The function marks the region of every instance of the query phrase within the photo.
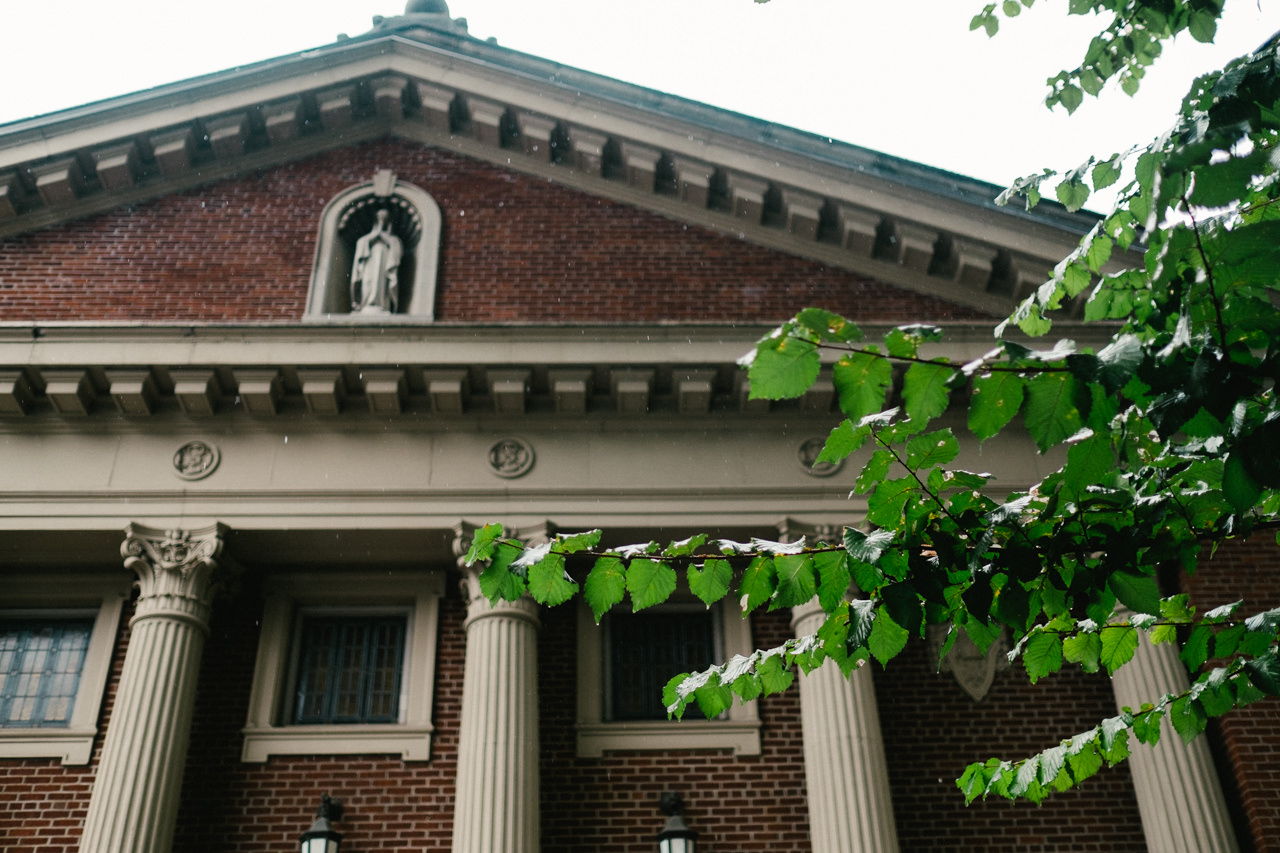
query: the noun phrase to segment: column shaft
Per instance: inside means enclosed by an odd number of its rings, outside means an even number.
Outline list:
[[[207,632],[209,605],[215,588],[222,529],[219,525],[200,531],[155,531],[131,525],[123,549],[128,567],[138,573],[140,592],[122,672],[91,797],[80,847],[82,853],[167,853],[171,846],[182,783],[201,658]]]
[[[537,853],[540,843],[537,666],[537,623],[535,605],[528,600],[492,606],[482,598],[472,598],[469,609],[452,851],[456,853]]]
[[[1148,849],[1154,853],[1234,853],[1239,849],[1226,808],[1225,800],[1206,740],[1203,735],[1186,745],[1166,718],[1157,744],[1153,747],[1132,742],[1129,763]],[[1152,645],[1143,636],[1133,659],[1114,673],[1112,681],[1117,707],[1139,708],[1143,702],[1153,701],[1166,693],[1179,693],[1189,688],[1189,678],[1173,644]]]
[[[199,666],[205,639],[204,631],[194,625],[168,619],[153,618],[135,621],[93,791],[81,846],[82,852],[163,853],[171,844],[188,743]]]
[[[828,664],[800,678],[801,714],[811,838],[813,853],[897,853],[898,845],[883,744],[871,673],[862,667],[847,680],[834,664]],[[821,624],[824,614],[816,602],[793,610],[793,627],[798,637],[814,632]]]

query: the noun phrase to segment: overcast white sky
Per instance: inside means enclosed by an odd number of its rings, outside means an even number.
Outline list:
[[[1006,25],[994,40],[967,27],[984,0],[773,0],[767,4],[730,0],[450,0],[452,14],[468,19],[472,34],[527,53],[1001,184],[1044,167],[1071,168],[1091,153],[1109,154],[1162,132],[1193,77],[1257,46],[1280,27],[1279,0],[1228,0],[1216,46],[1199,45],[1184,35],[1152,73],[1136,99],[1108,90],[1100,102],[1089,99],[1073,118],[1043,107],[1044,81],[1064,67],[1075,67],[1098,23],[1064,14],[1066,0],[1043,0]],[[369,29],[371,16],[400,14],[404,0],[221,0],[197,8],[172,0],[0,0],[0,124],[330,43],[340,31],[354,35]]]

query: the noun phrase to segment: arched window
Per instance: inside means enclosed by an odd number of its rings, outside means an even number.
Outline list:
[[[380,170],[371,181],[345,190],[329,202],[322,214],[306,316],[357,322],[385,322],[394,318],[424,322],[433,322],[441,220],[440,209],[430,195],[414,185],[398,181],[392,171]]]

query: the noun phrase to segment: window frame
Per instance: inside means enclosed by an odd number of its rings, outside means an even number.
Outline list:
[[[681,720],[611,721],[605,717],[606,667],[606,644],[604,627],[596,624],[590,609],[579,600],[577,625],[577,757],[600,758],[608,751],[631,750],[730,749],[736,756],[760,755],[760,723],[756,703],[735,702],[724,714],[713,720],[695,718],[696,710]],[[719,633],[715,644],[726,660],[738,654],[749,655],[754,649],[749,618],[743,617],[724,600],[717,604],[713,624]]]
[[[280,709],[282,718],[293,720],[282,724],[291,726],[316,724],[297,722],[298,713],[297,700],[299,691],[304,680],[304,638],[307,621],[330,621],[351,623],[388,617],[398,617],[402,623],[402,640],[399,655],[398,691],[395,723],[401,723],[405,720],[407,711],[407,696],[404,683],[405,653],[412,643],[412,607],[377,607],[333,608],[309,607],[300,608],[295,620],[294,633],[291,648],[291,665],[285,706]],[[381,724],[350,721],[332,724],[345,726]]]
[[[439,601],[444,591],[444,572],[432,570],[417,572],[288,573],[270,577],[264,585],[264,609],[241,759],[248,763],[265,763],[272,755],[296,755],[399,754],[404,761],[429,761],[434,727],[431,721],[436,666]],[[400,608],[407,612],[401,681],[401,720],[394,723],[289,724],[297,672],[301,621],[307,613],[389,612]]]
[[[0,758],[55,758],[65,765],[88,765],[91,759],[122,615],[133,585],[133,578],[123,570],[113,574],[64,574],[51,572],[7,574],[5,600],[0,616],[7,618],[59,621],[66,618],[91,617],[93,623],[70,718],[66,727],[0,726]]]

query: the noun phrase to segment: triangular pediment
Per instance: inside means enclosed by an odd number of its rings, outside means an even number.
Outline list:
[[[1048,205],[1034,215],[994,206],[991,185],[547,62],[451,31],[391,27],[325,47],[0,128],[0,239],[387,135],[458,153],[905,288],[993,314],[1005,312],[1067,253],[1092,220]]]

